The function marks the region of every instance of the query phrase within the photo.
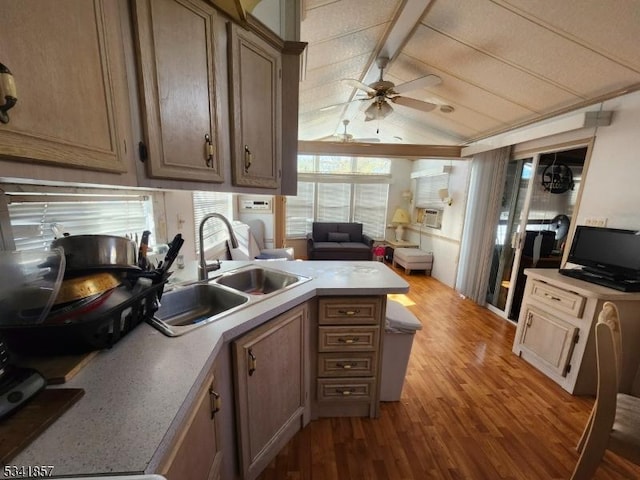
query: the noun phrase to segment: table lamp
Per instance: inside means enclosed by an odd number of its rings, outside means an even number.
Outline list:
[[[392,219],[392,223],[397,225],[395,232],[396,232],[396,241],[402,241],[402,238],[404,230],[403,224],[410,224],[410,218],[408,213],[405,209],[397,208],[394,214]]]

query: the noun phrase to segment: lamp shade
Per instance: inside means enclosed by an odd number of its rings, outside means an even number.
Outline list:
[[[401,224],[406,224],[410,223],[410,219],[409,215],[407,211],[401,208],[397,208],[395,212],[391,221],[392,223]]]

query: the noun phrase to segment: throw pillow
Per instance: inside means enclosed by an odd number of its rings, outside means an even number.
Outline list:
[[[328,241],[333,242],[349,242],[350,240],[350,236],[348,233],[334,232],[329,232],[328,235]]]

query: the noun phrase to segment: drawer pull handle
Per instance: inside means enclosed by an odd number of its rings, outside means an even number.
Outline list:
[[[361,312],[359,311],[361,310],[357,309],[355,310],[338,310],[338,313],[342,315],[351,316],[353,316]]]
[[[359,337],[346,338],[339,337],[338,340],[339,343],[352,344],[358,341],[359,339]]]
[[[561,301],[562,299],[560,298],[547,293],[544,293],[544,296],[549,299],[555,301]]]
[[[357,366],[357,363],[355,362],[351,362],[349,363],[337,363],[337,367],[344,369],[349,369],[353,368]]]
[[[353,393],[355,393],[355,390],[353,389],[347,389],[343,390],[337,389],[336,391],[343,396],[349,396]]]

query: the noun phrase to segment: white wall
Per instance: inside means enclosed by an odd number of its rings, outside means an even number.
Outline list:
[[[439,170],[443,166],[452,166],[452,171],[449,176],[449,194],[453,200],[451,206],[443,205],[442,229],[437,229],[422,227],[417,225],[411,226],[405,235],[405,239],[418,244],[422,250],[433,252],[434,260],[432,276],[448,286],[454,288],[459,256],[460,242],[462,235],[468,188],[469,169],[470,163],[466,160],[421,159],[412,163],[412,172]],[[416,189],[414,184],[411,189]]]
[[[607,127],[600,127],[597,131],[580,205],[577,214],[577,224],[584,224],[587,217],[602,217],[608,219],[607,226],[615,228],[640,229],[640,91],[635,93],[607,101],[603,104],[603,110],[614,111],[611,125]]]

